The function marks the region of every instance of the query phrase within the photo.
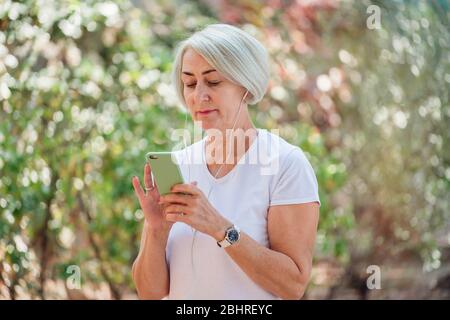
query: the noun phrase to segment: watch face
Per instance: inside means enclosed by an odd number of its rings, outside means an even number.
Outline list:
[[[231,243],[236,242],[239,238],[239,232],[236,230],[233,229],[229,231],[228,235],[228,239]]]

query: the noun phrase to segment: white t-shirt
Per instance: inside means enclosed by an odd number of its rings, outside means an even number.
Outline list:
[[[209,200],[218,212],[263,246],[269,247],[267,227],[267,216],[269,207],[276,205],[298,204],[317,201],[320,205],[317,181],[313,169],[301,149],[288,143],[278,136],[264,129],[258,129],[258,135],[245,154],[231,172],[216,180],[208,170],[205,159],[205,138],[176,153],[185,183],[197,181],[197,185],[206,196],[212,186]],[[225,251],[218,246],[214,238],[197,231],[193,242],[193,230],[189,225],[175,222],[170,233],[166,250],[166,257],[168,262],[170,275],[170,289],[167,299],[206,299],[221,300],[236,299],[263,300],[279,298],[262,288],[247,276]]]

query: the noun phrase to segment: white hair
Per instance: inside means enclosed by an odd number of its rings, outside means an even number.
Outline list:
[[[178,45],[172,73],[172,81],[179,99],[186,107],[186,103],[183,93],[183,82],[181,81],[182,63],[183,55],[188,48],[191,48],[203,57],[209,64],[230,81],[247,89],[249,92],[246,102],[250,104],[256,104],[262,99],[267,90],[269,81],[269,63],[268,54],[264,46],[256,39],[252,36],[238,28],[227,24],[212,24],[201,30],[196,32],[185,40],[181,41]]]

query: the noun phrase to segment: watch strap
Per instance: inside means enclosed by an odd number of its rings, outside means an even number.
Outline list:
[[[217,241],[217,245],[220,247],[225,248],[229,246],[238,242],[239,238],[238,239],[238,240],[234,242],[230,242],[228,237],[230,230],[236,230],[240,235],[240,230],[236,225],[232,225],[226,230],[224,238],[220,241]]]

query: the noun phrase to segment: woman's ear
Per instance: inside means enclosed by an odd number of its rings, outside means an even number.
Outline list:
[[[247,89],[246,91],[244,101],[244,102],[248,104],[251,99],[252,101],[253,96]]]

